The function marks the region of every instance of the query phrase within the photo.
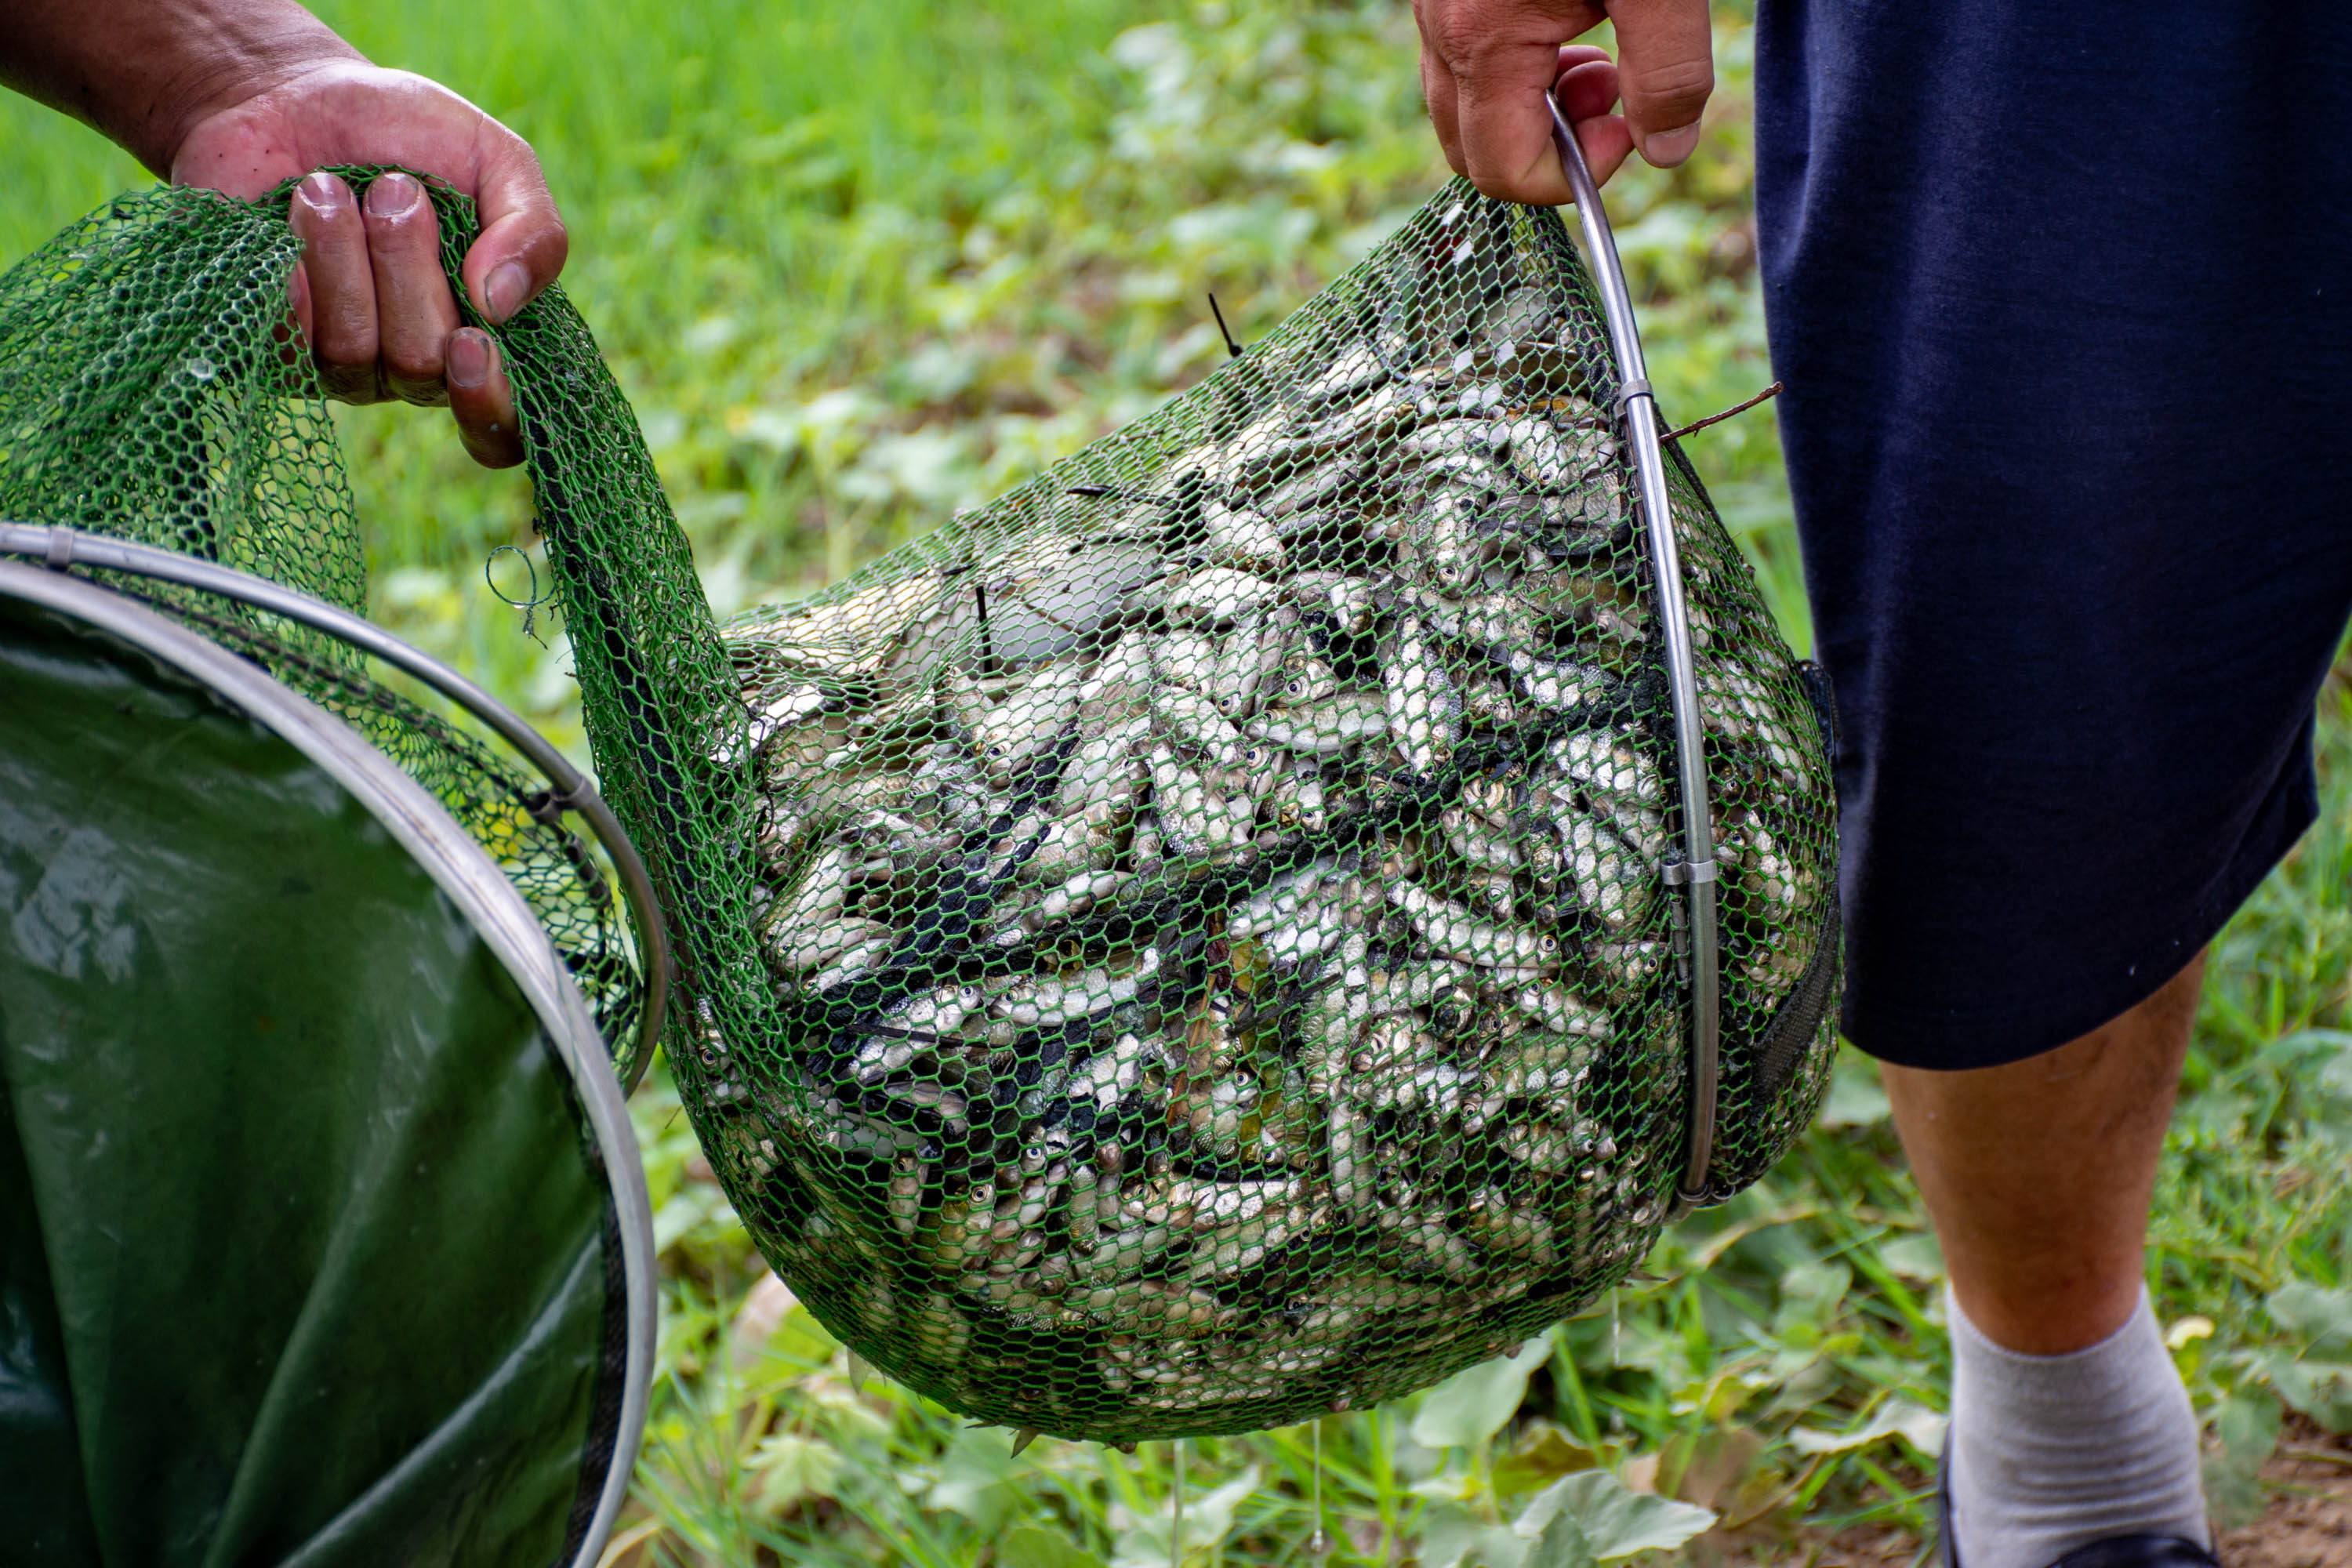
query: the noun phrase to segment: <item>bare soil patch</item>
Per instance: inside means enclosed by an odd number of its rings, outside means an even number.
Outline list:
[[[2224,1568],[2352,1568],[2352,1438],[2331,1434],[2292,1417],[2279,1447],[2261,1471],[2270,1502],[2261,1519],[2221,1535],[2218,1554]],[[1737,1568],[1937,1568],[1931,1544],[1906,1531],[1873,1526],[1830,1533],[1801,1530],[1789,1541],[1748,1540],[1732,1543],[1704,1537],[1694,1552],[1695,1560]]]

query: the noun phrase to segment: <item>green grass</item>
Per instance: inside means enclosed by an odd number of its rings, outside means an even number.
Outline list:
[[[1444,175],[1419,110],[1404,7],[1278,0],[1230,9],[1105,0],[833,5],[595,0],[337,4],[320,10],[378,59],[439,76],[517,127],[539,147],[574,236],[567,279],[635,404],[720,613],[803,593],[1009,485],[1206,374],[1222,353],[1204,301],[1213,289],[1242,338],[1261,333],[1366,248]],[[1413,1437],[1418,1402],[1321,1424],[1321,1480],[1334,1563],[1444,1562],[1558,1474],[1591,1464],[1716,1509],[1758,1548],[1848,1528],[1918,1531],[1942,1379],[1937,1261],[1867,1067],[1843,1064],[1830,1116],[1766,1182],[1661,1243],[1644,1287],[1562,1326],[1506,1424],[1486,1443],[1426,1447]],[[1155,1445],[1133,1457],[1045,1439],[1012,1462],[1003,1431],[974,1431],[886,1384],[855,1391],[844,1354],[798,1310],[763,1340],[744,1326],[761,1265],[714,1186],[659,1069],[635,1104],[659,1215],[667,1306],[656,1413],[617,1563],[1163,1563],[1173,1455]],[[2277,1429],[2281,1398],[2352,1426],[2352,1385],[2325,1369],[2352,1349],[2298,1350],[2352,1281],[2352,1058],[2346,1016],[2352,936],[2352,697],[2339,680],[2323,704],[2327,819],[2220,941],[2157,1217],[2157,1302],[2215,1440],[2214,1497],[2230,1511],[2259,1502],[2249,1475]],[[577,709],[560,629],[542,648],[482,580],[494,546],[532,547],[527,489],[467,467],[438,417],[394,408],[343,411],[381,620],[472,672],[577,749]],[[1738,402],[1769,380],[1750,243],[1747,27],[1720,6],[1718,126],[1694,163],[1670,176],[1633,170],[1610,193],[1667,413],[1683,420]],[[1192,1561],[1308,1562],[1311,1434],[1302,1428],[1188,1446]],[[123,156],[43,110],[0,99],[12,178],[0,191],[0,255],[16,256],[139,175]],[[1773,421],[1759,411],[1696,437],[1693,452],[1793,639],[1810,640]]]

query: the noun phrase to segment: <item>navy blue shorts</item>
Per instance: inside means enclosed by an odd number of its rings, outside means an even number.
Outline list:
[[[1759,240],[1784,444],[1822,658],[1836,688],[1849,979],[1843,1029],[1864,1050],[1906,1066],[1990,1066],[2046,1051],[2141,1002],[2193,957],[2315,817],[2313,701],[2352,611],[2352,9],[2338,0],[2264,0],[2263,5],[1975,0],[1760,0],[1756,44]]]

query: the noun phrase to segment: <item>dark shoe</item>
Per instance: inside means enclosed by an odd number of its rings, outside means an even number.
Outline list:
[[[1936,1513],[1937,1546],[1936,1559],[1940,1568],[1960,1568],[1951,1515],[1949,1443],[1948,1435],[1939,1451]]]
[[[2077,1548],[2063,1557],[2050,1568],[2219,1568],[2218,1561],[2211,1553],[2183,1538],[2166,1535],[2136,1534],[2108,1538]]]
[[[2049,1568],[2221,1568],[2217,1557],[2184,1538],[2166,1535],[2134,1534],[2094,1542],[2067,1552]],[[1937,1559],[1942,1568],[1960,1568],[1951,1520],[1948,1447],[1939,1456],[1937,1510]]]

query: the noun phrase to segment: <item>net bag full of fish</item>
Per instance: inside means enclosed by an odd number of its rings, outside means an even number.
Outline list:
[[[1838,947],[1826,735],[1814,700],[1689,465],[1670,447],[1669,502],[1704,734],[1678,735],[1650,550],[1594,288],[1559,215],[1495,203],[1456,184],[1257,346],[1163,409],[811,601],[749,615],[724,633],[751,719],[740,760],[757,792],[752,929],[787,1028],[753,1039],[712,1027],[688,1053],[699,1124],[764,1252],[822,1321],[876,1366],[963,1414],[1060,1435],[1118,1440],[1246,1430],[1368,1405],[1496,1354],[1621,1280],[1682,1198],[1722,1197],[1759,1175],[1813,1114],[1830,1058]],[[1692,1182],[1691,934],[1677,744],[1702,745],[1721,981],[1711,1152]]]
[[[668,1050],[682,1097],[724,1187],[764,1254],[824,1325],[884,1373],[974,1418],[1109,1442],[1248,1430],[1371,1405],[1492,1356],[1622,1279],[1680,1204],[1723,1196],[1759,1176],[1811,1117],[1827,1074],[1839,952],[1826,738],[1820,708],[1682,453],[1657,446],[1622,297],[1596,286],[1558,213],[1494,203],[1457,182],[1259,344],[1157,412],[814,598],[717,626],[630,410],[560,289],[494,328],[510,377],[602,789],[647,863],[677,952]],[[163,396],[142,351],[153,324],[231,274],[277,300],[291,263],[282,213],[186,192],[117,205],[16,273],[33,343],[79,376],[48,425],[0,432],[0,472],[78,496],[143,469],[93,455],[139,449]],[[188,483],[234,484],[257,451],[320,480],[265,486],[286,538],[337,538],[340,459],[325,429],[290,434],[258,395],[220,400]],[[281,322],[263,309],[215,321],[206,353],[275,363]],[[474,229],[470,205],[436,190],[452,271]]]

